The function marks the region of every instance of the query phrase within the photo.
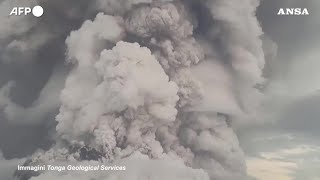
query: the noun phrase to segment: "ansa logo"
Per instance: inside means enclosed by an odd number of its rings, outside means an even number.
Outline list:
[[[280,8],[277,14],[278,15],[309,15],[308,9],[306,8],[301,9],[303,8]]]

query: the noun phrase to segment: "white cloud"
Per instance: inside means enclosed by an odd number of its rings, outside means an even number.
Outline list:
[[[261,152],[261,156],[266,159],[285,159],[291,156],[299,156],[304,155],[308,153],[315,152],[320,152],[320,147],[307,145],[300,145],[293,148],[283,149],[282,149],[278,151],[272,152]]]
[[[290,141],[294,139],[294,135],[289,133],[287,134],[274,135],[267,137],[261,137],[253,138],[253,142],[267,141],[280,140],[288,140]]]
[[[288,162],[276,160],[270,160],[259,158],[248,158],[247,161],[247,173],[251,176],[255,177],[259,180],[292,180],[294,179],[293,175],[298,166],[296,163],[292,162]]]
[[[319,165],[316,161],[317,157],[320,152],[320,147],[315,145],[300,144],[292,147],[293,148],[285,148],[267,152],[260,152],[260,157],[247,157],[247,171],[249,175],[254,177],[260,180],[267,180],[271,179],[280,180],[290,180],[311,179],[319,176],[317,172]],[[275,141],[278,139],[274,139],[270,141]],[[268,141],[268,138],[264,139]]]

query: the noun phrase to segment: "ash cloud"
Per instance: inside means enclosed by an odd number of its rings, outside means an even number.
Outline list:
[[[41,151],[32,154],[31,163],[38,164],[54,161],[60,161],[61,157],[76,164],[86,163],[71,147],[90,147],[100,154],[99,159],[104,163],[126,162],[131,168],[133,161],[155,172],[154,178],[178,179],[188,174],[189,179],[208,180],[247,179],[245,161],[235,130],[235,125],[254,121],[263,95],[257,86],[264,84],[263,70],[265,61],[261,37],[263,33],[255,15],[256,8],[259,4],[258,0],[229,1],[219,0],[171,0],[96,0],[91,2],[83,1],[44,1],[39,3],[48,9],[48,14],[38,20],[28,16],[23,19],[7,17],[0,21],[7,22],[9,30],[21,21],[30,22],[17,32],[0,28],[1,66],[19,69],[25,64],[31,69],[25,70],[25,74],[33,74],[32,84],[21,82],[29,79],[22,77],[12,77],[12,72],[3,71],[5,78],[1,79],[2,84],[0,100],[1,117],[7,122],[25,126],[44,124],[55,131],[47,135],[55,142]],[[58,173],[46,172],[33,179],[77,178],[78,174],[63,175]],[[132,171],[115,175],[121,178],[150,176],[144,172],[132,169]],[[167,173],[157,174],[156,168],[170,167],[176,163],[179,169],[164,168]],[[104,177],[109,179],[109,175],[85,174],[82,178]],[[11,1],[1,1],[0,8],[6,8]],[[33,91],[33,97],[29,99],[25,97],[29,91]],[[34,75],[44,75],[46,78],[38,78]],[[49,51],[50,48],[58,47],[56,51]],[[53,113],[55,121],[48,116]],[[145,160],[135,159],[137,155]],[[20,91],[15,89],[23,89],[24,93]]]

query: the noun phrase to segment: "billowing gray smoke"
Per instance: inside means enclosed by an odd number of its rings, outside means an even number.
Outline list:
[[[59,107],[59,111],[55,118],[57,122],[56,131],[52,136],[55,142],[48,151],[35,153],[31,158],[34,164],[59,163],[86,164],[95,163],[125,164],[128,169],[124,172],[107,173],[103,172],[95,173],[72,172],[68,174],[56,172],[44,172],[33,180],[52,179],[137,179],[163,179],[222,180],[247,179],[244,157],[232,125],[248,120],[255,119],[255,112],[262,97],[257,87],[264,82],[262,71],[265,64],[261,38],[262,31],[254,14],[259,0],[98,0],[87,2],[73,0],[72,9],[59,10],[64,22],[74,24],[53,30],[44,28],[39,30],[32,23],[52,24],[61,25],[62,20],[49,18],[37,21],[30,17],[9,17],[4,19],[8,27],[0,29],[1,44],[4,48],[1,60],[3,64],[14,63],[18,56],[26,54],[26,58],[31,64],[35,53],[47,43],[54,41],[66,52],[66,61],[72,68],[67,76],[61,74],[67,70],[59,60],[54,60],[56,67],[48,81],[43,87],[37,100],[29,107],[25,108],[10,100],[10,90],[13,86],[12,80],[0,90],[0,106],[6,119],[15,122],[23,119],[24,113],[29,121],[41,122],[48,113]],[[87,159],[77,152],[69,150],[76,147],[94,149],[100,158]],[[42,4],[54,13],[57,7],[71,7],[68,2],[59,1],[55,2],[43,1]],[[1,2],[1,9],[13,2],[7,0]],[[56,103],[56,98],[49,98],[60,92],[60,101]],[[17,23],[22,26],[19,30],[11,31]],[[65,81],[64,89],[59,88],[60,80]],[[97,14],[93,20],[89,20],[93,14]],[[36,35],[30,30],[40,31]],[[99,162],[85,161],[99,159]],[[30,22],[24,26],[25,21]]]

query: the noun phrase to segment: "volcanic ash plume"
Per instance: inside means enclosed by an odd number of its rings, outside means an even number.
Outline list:
[[[255,10],[258,4],[257,0],[203,0],[149,1],[143,0],[95,1],[88,11],[102,11],[92,20],[86,20],[78,30],[72,31],[66,40],[67,62],[73,66],[66,79],[65,86],[60,95],[61,104],[59,113],[56,117],[57,122],[55,144],[49,151],[34,153],[31,164],[45,164],[49,162],[79,164],[117,164],[126,165],[127,171],[110,173],[100,172],[88,173],[72,172],[68,174],[56,172],[44,172],[34,179],[117,179],[165,179],[222,180],[247,179],[244,156],[233,128],[233,123],[240,123],[246,119],[254,119],[256,109],[262,96],[256,87],[263,82],[262,72],[264,65],[264,55],[260,38],[262,32],[255,16]],[[100,4],[98,10],[93,8]]]

